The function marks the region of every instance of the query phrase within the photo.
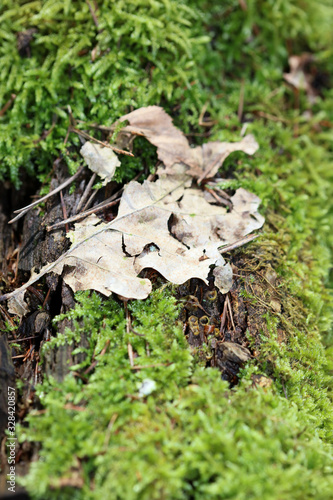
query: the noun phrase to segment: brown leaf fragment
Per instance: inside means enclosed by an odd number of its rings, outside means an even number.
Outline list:
[[[191,148],[184,134],[177,128],[173,125],[171,117],[160,107],[156,106],[148,106],[150,107],[140,108],[122,117],[119,121],[128,121],[130,125],[123,128],[120,133],[131,133],[144,136],[148,140],[157,147],[157,154],[159,159],[164,163],[167,173],[172,174],[174,164],[179,163],[184,163],[189,169],[186,173],[198,179],[199,182],[208,177],[213,177],[221,166],[226,158],[234,151],[242,151],[250,155],[254,154],[258,147],[257,143],[252,135],[245,136],[241,141],[233,143],[223,142],[210,142],[195,148]]]
[[[290,56],[288,61],[290,68],[290,72],[283,75],[284,79],[288,83],[293,87],[298,90],[305,90],[310,104],[313,104],[316,100],[318,94],[316,90],[313,85],[315,73],[311,70],[310,66],[315,60],[313,54],[308,53],[304,53],[299,56],[295,55]]]
[[[241,141],[233,143],[225,142],[209,142],[190,150],[192,154],[196,159],[197,165],[191,168],[187,173],[198,179],[199,182],[206,178],[214,177],[225,160],[233,151],[242,151],[250,155],[253,155],[259,147],[252,134],[248,134]]]
[[[142,135],[154,145],[158,148],[157,153],[159,159],[163,162],[166,167],[170,167],[175,163],[181,162],[186,163],[186,158],[188,154],[189,144],[184,134],[177,128],[173,125],[171,117],[160,106],[148,106],[136,110],[122,117],[120,121],[128,121],[130,125],[121,129],[121,133],[126,132],[130,132],[135,134]]]

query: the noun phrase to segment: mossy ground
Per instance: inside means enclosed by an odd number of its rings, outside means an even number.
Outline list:
[[[68,314],[76,321],[76,331],[48,345],[78,339],[82,332],[91,331],[84,368],[95,358],[99,360],[94,371],[82,378],[71,375],[60,385],[49,379],[37,390],[44,410],[28,416],[29,426],[20,428],[20,440],[41,441],[40,457],[23,481],[34,498],[64,498],[175,499],[179,498],[288,499],[330,499],[333,484],[332,449],[332,350],[329,337],[330,323],[329,267],[332,244],[332,133],[333,112],[329,104],[333,94],[328,85],[332,75],[332,9],[328,4],[296,1],[247,0],[245,11],[237,0],[221,3],[200,1],[148,1],[99,2],[96,27],[86,2],[4,2],[2,10],[0,94],[0,109],[15,92],[16,99],[0,119],[1,173],[18,186],[21,166],[44,179],[57,155],[63,155],[73,169],[79,160],[74,148],[62,145],[68,126],[68,104],[77,120],[109,125],[129,108],[161,103],[195,142],[203,142],[208,128],[211,140],[238,140],[242,124],[239,119],[240,95],[244,95],[242,119],[261,145],[254,158],[234,153],[223,166],[225,174],[233,173],[232,187],[243,186],[261,196],[267,221],[262,238],[245,249],[237,250],[248,259],[248,270],[256,281],[255,266],[272,266],[280,277],[281,314],[266,308],[259,355],[244,369],[239,386],[231,391],[216,371],[197,365],[189,352],[177,318],[177,308],[169,288],[155,291],[149,300],[130,304],[136,328],[145,338],[126,333],[123,309],[115,300],[103,300],[95,294],[80,293],[76,309]],[[288,52],[312,51],[316,54],[321,93],[308,118],[306,95],[297,96],[283,82],[283,72],[288,70]],[[16,46],[16,32],[37,28],[27,54],[19,56]],[[251,374],[266,373],[275,380],[271,389],[253,388]],[[146,398],[138,398],[138,387],[147,378],[155,380],[157,389]],[[136,365],[149,367],[133,371],[129,364],[127,346],[129,340],[138,354]],[[198,126],[198,119],[205,102],[210,119],[216,122],[211,128]],[[130,178],[141,166],[127,161],[123,179]],[[251,302],[266,301],[264,288],[261,296],[246,296]],[[154,151],[147,146],[145,162]],[[286,332],[282,341],[278,334],[281,327]],[[70,136],[70,144],[75,146],[78,138]],[[100,354],[108,341],[108,350]]]

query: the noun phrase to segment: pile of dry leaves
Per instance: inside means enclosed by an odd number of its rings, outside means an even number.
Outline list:
[[[91,141],[86,142],[80,151],[88,167],[107,184],[112,178],[116,168],[121,168],[121,161],[113,150],[126,149],[136,135],[143,136],[157,147],[157,154],[161,163],[153,180],[147,180],[142,184],[132,181],[123,188],[117,216],[109,222],[104,222],[93,213],[89,215],[82,212],[76,219],[81,219],[67,235],[71,242],[71,247],[55,261],[44,266],[23,286],[11,293],[2,296],[1,300],[9,299],[9,310],[13,312],[24,309],[24,295],[27,288],[48,273],[62,274],[64,280],[74,291],[92,289],[96,290],[107,296],[113,292],[127,299],[145,299],[151,291],[151,282],[138,276],[145,267],[154,269],[170,282],[181,284],[192,278],[198,278],[206,282],[212,268],[216,287],[223,293],[229,292],[232,284],[232,270],[222,257],[223,251],[253,239],[252,233],[263,226],[264,218],[258,212],[260,198],[240,187],[231,197],[219,189],[202,189],[208,178],[212,180],[225,159],[234,151],[241,151],[252,155],[259,147],[252,135],[248,135],[236,143],[210,142],[198,147],[191,148],[184,134],[174,126],[169,115],[160,107],[152,106],[139,109],[122,117],[119,122],[128,122],[119,132],[116,147]]]

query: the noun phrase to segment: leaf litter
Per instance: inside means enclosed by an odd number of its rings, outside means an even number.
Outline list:
[[[216,199],[207,198],[199,183],[204,179],[213,177],[227,156],[233,151],[240,150],[252,155],[259,146],[250,134],[237,143],[211,142],[199,147],[191,148],[184,134],[172,124],[172,118],[160,107],[152,106],[141,108],[121,118],[130,124],[121,129],[122,138],[132,134],[144,136],[157,147],[158,158],[164,163],[157,170],[158,180],[139,183],[133,180],[125,186],[116,218],[106,223],[94,214],[75,224],[75,229],[67,234],[71,241],[71,247],[54,262],[44,265],[37,274],[33,271],[30,280],[20,288],[1,297],[1,301],[17,297],[22,301],[27,288],[48,273],[62,274],[64,280],[74,291],[92,289],[96,290],[107,296],[114,292],[126,299],[145,299],[153,289],[150,280],[138,276],[143,269],[151,268],[157,271],[169,281],[179,285],[193,278],[198,278],[207,283],[212,268],[216,287],[223,293],[227,293],[232,285],[232,270],[230,264],[226,263],[221,254],[221,248],[230,246],[263,226],[264,218],[258,211],[260,198],[240,187],[230,199],[231,209],[216,205]],[[104,148],[86,142],[81,151],[89,167],[107,182],[111,180],[119,161],[116,155],[108,149],[106,156]]]

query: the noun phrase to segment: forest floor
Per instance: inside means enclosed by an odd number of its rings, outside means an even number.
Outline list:
[[[18,1],[0,8],[3,69],[0,78],[0,142],[2,186],[0,199],[1,295],[10,293],[29,280],[31,270],[59,258],[70,245],[66,233],[75,226],[70,222],[50,232],[46,228],[73,215],[94,194],[89,209],[117,195],[131,181],[154,180],[161,163],[157,148],[142,136],[126,144],[134,157],[119,155],[121,162],[112,181],[103,186],[85,166],[79,151],[84,140],[93,138],[119,148],[119,129],[110,127],[125,113],[150,105],[162,105],[193,147],[212,141],[235,142],[251,132],[260,147],[251,157],[239,150],[229,155],[211,182],[195,185],[226,206],[240,187],[258,196],[265,221],[257,239],[222,253],[233,272],[233,285],[226,294],[217,288],[211,275],[206,283],[194,278],[179,286],[171,283],[151,267],[143,270],[139,277],[152,283],[152,292],[146,300],[131,300],[90,290],[73,292],[63,276],[51,273],[29,287],[21,311],[4,301],[0,302],[0,377],[3,390],[0,394],[1,426],[1,493],[10,494],[11,481],[34,499],[258,499],[330,499],[333,485],[333,390],[332,283],[330,276],[332,257],[333,178],[332,43],[330,30],[333,9],[319,3],[314,13],[311,6],[285,0],[275,11],[269,2],[228,1],[228,6],[189,1],[180,7],[177,2],[112,2],[104,1],[97,6],[84,2],[44,2],[42,6]],[[78,171],[72,183],[10,225],[13,212],[57,187]],[[113,204],[96,213],[105,224],[117,217],[118,204]],[[15,432],[8,434],[8,400],[15,394]],[[16,438],[13,469],[10,462],[10,438]]]

